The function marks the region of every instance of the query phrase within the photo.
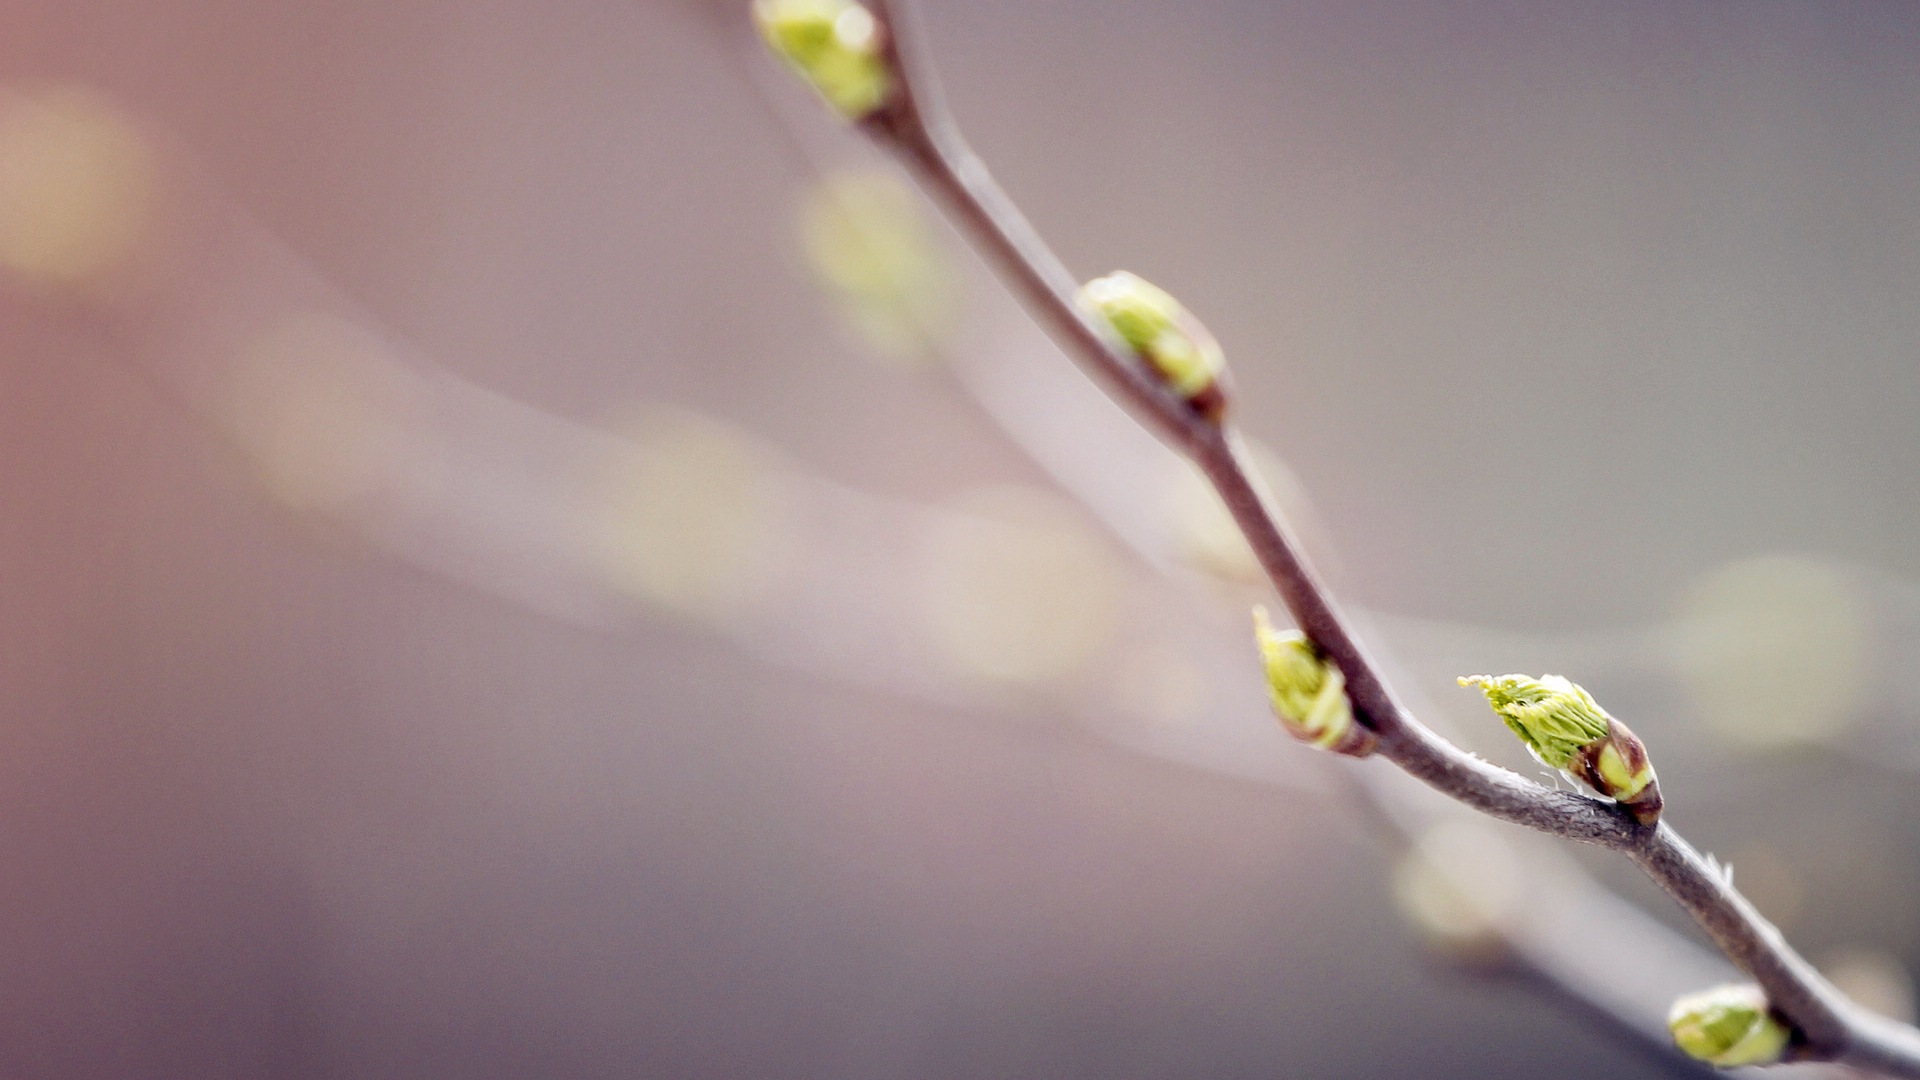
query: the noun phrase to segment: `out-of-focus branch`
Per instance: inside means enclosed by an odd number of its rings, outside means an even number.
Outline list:
[[[1156,434],[1189,457],[1216,489],[1301,631],[1343,675],[1355,718],[1377,738],[1376,750],[1412,775],[1468,807],[1539,831],[1624,852],[1691,914],[1728,958],[1757,981],[1773,1013],[1791,1026],[1792,1058],[1835,1061],[1902,1076],[1920,1077],[1920,1031],[1873,1016],[1852,1004],[1791,948],[1720,872],[1665,823],[1641,824],[1619,805],[1552,790],[1481,760],[1426,729],[1399,703],[1290,535],[1251,479],[1241,444],[1225,421],[1196,409],[1116,341],[1110,329],[1076,302],[1077,283],[963,140],[946,110],[903,0],[874,0],[878,56],[886,88],[849,112],[869,135],[899,154],[963,233],[979,246],[1061,347]]]

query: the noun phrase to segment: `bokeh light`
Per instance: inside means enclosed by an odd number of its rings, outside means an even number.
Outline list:
[[[230,422],[268,494],[282,505],[300,511],[337,512],[381,489],[384,474],[406,454],[406,426],[414,421],[410,378],[376,337],[342,318],[319,313],[298,313],[276,320],[246,345],[236,362],[230,398]]]
[[[1450,952],[1479,956],[1496,948],[1499,928],[1516,924],[1525,895],[1525,880],[1520,858],[1513,846],[1489,823],[1465,819],[1447,819],[1426,830],[1397,864],[1393,881],[1394,899],[1406,919],[1436,946]]]
[[[1779,555],[1741,561],[1717,569],[1696,583],[1684,597],[1668,654],[1703,715],[1719,735],[1736,744],[1760,748],[1816,743],[1837,737],[1858,720],[1867,685],[1873,639],[1870,609],[1853,577],[1836,566],[1807,558]]]
[[[131,120],[103,96],[82,86],[64,85],[0,95],[0,266],[37,287],[71,287],[90,283],[125,264],[151,231],[155,176],[152,150]]]
[[[827,174],[806,191],[797,222],[806,260],[838,302],[838,309],[880,356],[902,362],[922,362],[950,326],[957,308],[956,283],[950,256],[931,229],[922,197],[892,170],[845,170]]]
[[[1086,667],[1113,638],[1124,580],[1115,553],[1064,500],[1026,487],[998,486],[971,490],[948,504],[953,513],[939,518],[925,538],[922,611],[929,633],[952,670],[968,677],[1013,685],[1032,685],[1073,675]]]
[[[659,408],[620,428],[629,440],[593,466],[595,495],[586,531],[611,584],[635,598],[706,620],[723,620],[742,612],[770,584],[783,559],[789,484],[783,467],[772,452],[741,431],[715,419],[688,411]]]

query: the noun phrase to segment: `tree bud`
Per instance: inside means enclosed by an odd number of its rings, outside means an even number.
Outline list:
[[[853,0],[755,0],[752,13],[770,48],[793,67],[845,120],[860,121],[881,108],[893,95],[895,84],[885,50],[885,30],[869,9]]]
[[[1221,383],[1224,362],[1221,347],[1209,331],[1168,293],[1128,272],[1118,271],[1084,284],[1078,297],[1091,312],[1105,319],[1128,347],[1149,364],[1155,375],[1203,416],[1217,420],[1224,410],[1225,398]]]
[[[1692,1057],[1720,1068],[1772,1064],[1780,1061],[1791,1038],[1790,1028],[1772,1013],[1763,993],[1753,984],[1728,984],[1678,998],[1669,1012],[1668,1025],[1677,1048]]]
[[[1657,822],[1663,803],[1656,776],[1644,746],[1628,727],[1605,712],[1583,688],[1558,675],[1543,675],[1538,679],[1518,674],[1496,677],[1481,675],[1460,677],[1460,686],[1480,686],[1494,711],[1541,763],[1565,772],[1598,793],[1624,805],[1641,824]]]
[[[1280,633],[1273,627],[1264,608],[1255,607],[1253,614],[1256,640],[1262,654],[1273,712],[1290,734],[1317,747],[1360,758],[1372,752],[1376,741],[1374,734],[1355,722],[1343,675],[1298,631]]]

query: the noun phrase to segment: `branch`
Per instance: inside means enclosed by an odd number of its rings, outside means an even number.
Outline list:
[[[1218,414],[1197,410],[1116,339],[1111,328],[1076,302],[1077,283],[963,140],[945,106],[904,0],[871,0],[879,31],[877,53],[885,88],[869,107],[850,110],[862,130],[900,156],[963,234],[975,242],[1059,345],[1153,432],[1192,460],[1220,495],[1301,631],[1344,677],[1355,720],[1375,736],[1372,749],[1430,786],[1474,810],[1539,831],[1624,852],[1687,911],[1732,962],[1755,979],[1773,1013],[1790,1026],[1792,1059],[1834,1061],[1897,1076],[1920,1078],[1920,1031],[1867,1013],[1846,999],[1788,944],[1715,867],[1665,823],[1643,824],[1620,805],[1553,790],[1482,760],[1431,732],[1399,703],[1289,532],[1253,483],[1240,442]]]

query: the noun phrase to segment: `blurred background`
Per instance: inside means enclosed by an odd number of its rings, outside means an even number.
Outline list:
[[[1607,1076],[1687,1073],[1646,1037],[1671,994],[1717,974],[1673,908],[1621,863],[1446,814],[1381,762],[1344,772],[1284,739],[1266,714],[1245,616],[1265,595],[1195,481],[1085,384],[887,166],[759,54],[742,4],[17,0],[0,17],[0,1052],[8,1077],[690,1077]],[[1651,745],[1675,823],[1822,967],[1878,1010],[1909,1015],[1920,948],[1920,548],[1920,305],[1920,11],[1902,4],[927,1],[924,14],[952,103],[978,149],[1079,276],[1127,267],[1176,293],[1223,339],[1272,488],[1422,714],[1488,756],[1540,776],[1455,674],[1554,670],[1582,682]],[[1541,979],[1575,944],[1584,998]]]

